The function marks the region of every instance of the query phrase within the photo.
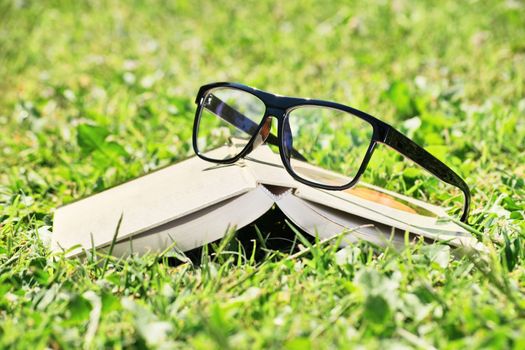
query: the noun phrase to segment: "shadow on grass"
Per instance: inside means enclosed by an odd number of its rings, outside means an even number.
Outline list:
[[[249,257],[257,263],[261,262],[267,258],[270,253],[274,253],[293,254],[299,252],[300,241],[298,241],[297,236],[291,228],[285,221],[287,218],[283,212],[276,206],[275,206],[254,222],[232,233],[232,236],[226,247],[221,248],[221,243],[226,237],[213,242],[205,246],[193,249],[184,253],[185,256],[191,260],[194,265],[200,265],[204,259],[210,258],[218,253],[219,249],[226,249],[231,252],[242,251],[244,256]],[[295,229],[299,231],[303,236],[313,243],[316,239],[295,225]],[[169,257],[167,261],[171,265],[176,266],[183,263],[175,257]]]

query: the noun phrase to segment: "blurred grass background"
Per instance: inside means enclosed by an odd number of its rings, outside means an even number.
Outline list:
[[[3,93],[0,101],[3,135],[0,151],[8,166],[30,164],[34,161],[56,165],[65,162],[85,168],[85,175],[98,178],[103,167],[89,167],[88,161],[74,152],[75,125],[88,122],[107,128],[114,139],[127,148],[126,172],[116,175],[126,178],[143,171],[146,162],[155,166],[190,155],[190,134],[193,109],[192,99],[200,85],[214,81],[237,81],[281,94],[313,97],[346,103],[392,123],[467,177],[473,170],[485,175],[495,168],[522,175],[523,171],[508,154],[523,155],[524,133],[519,117],[524,111],[525,29],[523,25],[522,4],[517,2],[413,3],[399,1],[374,3],[302,2],[277,3],[267,2],[226,3],[192,2],[155,3],[143,2],[21,2],[2,1],[0,82]],[[113,183],[121,178],[108,178]]]
[[[131,346],[266,347],[348,346],[360,343],[373,347],[400,346],[461,348],[467,346],[519,346],[522,323],[525,187],[525,4],[521,1],[373,1],[369,2],[319,1],[282,2],[274,1],[14,1],[0,0],[0,276],[0,333],[3,346],[22,347],[28,344],[54,348]],[[399,255],[363,244],[358,245],[351,264],[335,264],[335,253],[329,249],[315,258],[295,261],[301,268],[282,260],[263,272],[252,266],[234,266],[230,259],[195,269],[185,266],[182,270],[154,264],[154,256],[113,263],[109,277],[94,266],[50,256],[39,241],[37,232],[48,232],[55,206],[192,155],[190,144],[194,108],[193,99],[200,84],[222,80],[239,82],[279,94],[333,100],[356,107],[393,124],[457,170],[472,187],[474,195],[473,228],[501,242],[494,247],[494,260],[487,271],[467,259],[434,263],[437,252],[414,247]],[[382,183],[408,177],[386,154],[374,156],[375,180]],[[392,285],[398,298],[419,303],[418,310],[430,310],[422,316],[375,291],[376,283],[387,292]],[[83,145],[80,137],[84,125],[94,126],[101,137],[99,149]],[[221,289],[224,280],[243,279],[252,272],[256,276],[230,290]],[[93,322],[96,299],[104,305],[102,317]],[[391,310],[375,320],[373,309]],[[149,338],[148,326],[159,339]]]

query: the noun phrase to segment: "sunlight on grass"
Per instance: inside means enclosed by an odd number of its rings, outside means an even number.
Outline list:
[[[159,4],[148,1],[35,2],[0,0],[0,286],[0,348],[291,348],[402,348],[523,348],[525,323],[524,285],[525,185],[525,5],[520,1],[436,2],[379,1],[354,3],[342,2],[181,1]],[[330,100],[352,106],[389,122],[464,176],[473,191],[472,227],[491,249],[487,257],[453,250],[447,246],[418,243],[401,251],[360,242],[338,251],[335,242],[308,242],[273,215],[243,232],[249,243],[233,231],[222,241],[206,247],[192,259],[174,248],[161,255],[118,259],[99,252],[83,261],[50,254],[44,242],[50,236],[53,208],[192,155],[191,134],[197,88],[203,84],[220,80],[235,81],[280,94]],[[437,184],[387,149],[376,152],[364,180],[441,204],[452,199],[438,196]],[[284,250],[271,245],[280,239],[290,245]],[[430,195],[419,191],[421,183],[430,185]]]

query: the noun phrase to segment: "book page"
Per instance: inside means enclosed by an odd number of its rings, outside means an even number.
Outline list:
[[[230,199],[221,202],[139,234],[119,241],[114,248],[113,254],[119,256],[128,255],[132,252],[142,254],[149,252],[160,252],[175,243],[178,249],[185,251],[193,249],[217,240],[223,237],[229,229],[239,229],[253,222],[270,209],[274,203],[274,196],[260,185],[256,189]]]
[[[341,245],[345,246],[349,243],[359,240],[365,240],[380,245],[385,245],[392,243],[397,246],[402,245],[404,240],[402,235],[391,234],[393,229],[385,225],[374,223],[360,217],[343,212],[339,212],[335,209],[310,202],[305,201],[293,195],[288,195],[278,199],[276,203],[286,216],[296,225],[313,236],[319,235],[322,239],[328,238],[346,231],[348,232],[341,241]]]
[[[394,243],[404,243],[404,236],[405,232],[410,232],[411,236],[418,235],[425,238],[429,241],[445,241],[450,244],[456,246],[467,246],[482,250],[482,245],[473,237],[467,233],[464,234],[453,231],[449,231],[429,229],[423,229],[412,225],[400,223],[392,223],[392,225],[386,225],[369,221],[363,218],[352,215],[342,211],[313,202],[305,201],[311,207],[331,220],[346,227],[354,227],[358,217],[363,222],[374,223],[375,232],[368,232],[369,234],[365,239],[379,244],[394,230],[395,234],[393,238]],[[374,242],[379,239],[381,242]]]
[[[298,182],[289,175],[283,165],[279,155],[275,153],[266,145],[261,145],[248,156],[245,161],[246,165],[251,168],[253,174],[259,183],[286,186],[297,189],[295,194],[301,198],[366,218],[375,222],[382,223],[405,230],[411,227],[415,227],[436,232],[448,232],[466,236],[470,235],[462,228],[453,222],[439,219],[448,217],[443,208],[375,186],[361,182],[356,186],[350,189],[342,191],[331,191],[314,188]],[[320,176],[324,179],[334,177],[341,177],[342,175],[310,165],[303,165],[308,168],[312,177]]]
[[[189,159],[167,167],[59,208],[55,211],[52,241],[52,248],[56,250],[79,244],[90,249],[92,245],[99,246],[111,242],[115,232],[119,218],[123,216],[118,238],[122,238],[140,233],[251,190],[258,185],[247,170],[235,165],[224,166],[204,161],[197,157]]]
[[[468,235],[466,231],[452,222],[445,222],[435,217],[428,217],[420,215],[408,213],[402,210],[391,208],[384,205],[375,203],[347,193],[315,189],[302,185],[296,190],[295,195],[303,199],[337,209],[394,227],[411,231],[415,228],[437,232],[445,232],[458,235]]]

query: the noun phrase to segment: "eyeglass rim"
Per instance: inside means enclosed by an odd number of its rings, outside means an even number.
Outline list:
[[[233,163],[244,157],[252,151],[255,139],[263,126],[266,119],[270,116],[276,117],[279,123],[277,139],[277,144],[281,158],[285,167],[292,177],[298,181],[313,187],[329,190],[344,190],[355,186],[365,171],[377,143],[381,143],[388,146],[420,166],[442,181],[458,188],[463,192],[464,196],[463,212],[460,220],[467,223],[470,206],[470,190],[465,181],[444,163],[390,125],[364,112],[349,106],[330,101],[314,99],[283,96],[277,95],[241,84],[232,82],[218,82],[201,86],[194,101],[197,105],[193,130],[193,147],[196,154],[201,158],[207,161],[225,164]],[[284,153],[284,146],[283,131],[286,112],[291,107],[301,105],[317,105],[323,107],[330,107],[344,111],[362,119],[372,125],[374,131],[370,145],[357,173],[349,184],[342,186],[332,186],[315,183],[302,178],[294,172]],[[198,123],[202,109],[203,96],[210,90],[219,87],[227,87],[250,93],[261,100],[266,106],[265,112],[257,128],[247,144],[239,154],[229,159],[221,160],[208,158],[199,152],[197,142]]]
[[[278,130],[278,137],[280,142],[279,147],[279,152],[284,165],[290,174],[297,180],[303,183],[311,186],[328,190],[335,190],[339,191],[348,189],[353,187],[357,184],[364,173],[375,149],[376,143],[374,138],[376,134],[376,129],[373,124],[353,114],[341,109],[312,103],[313,104],[303,104],[294,106],[286,110],[282,121],[279,121]],[[284,136],[286,124],[290,118],[290,113],[297,109],[310,106],[313,107],[319,107],[332,109],[337,111],[341,111],[345,113],[358,118],[368,123],[372,128],[372,134],[365,152],[362,158],[361,157],[359,168],[352,177],[347,176],[347,178],[351,179],[348,183],[338,186],[325,184],[311,181],[303,177],[295,171],[291,163],[292,158],[286,156],[285,151]],[[293,139],[293,135],[289,136]]]
[[[198,106],[194,123],[193,147],[196,154],[201,158],[207,161],[223,164],[229,164],[234,163],[250,153],[256,138],[267,118],[271,116],[276,118],[278,122],[278,145],[280,157],[288,173],[296,180],[304,184],[321,189],[341,191],[352,187],[357,184],[367,167],[375,148],[376,128],[373,123],[340,107],[350,107],[329,101],[289,97],[274,95],[279,98],[293,99],[292,103],[283,106],[282,104],[271,106],[262,98],[253,93],[252,89],[261,93],[264,95],[269,93],[242,85],[231,83],[233,86],[217,86],[204,90],[201,97],[196,100]],[[348,177],[351,181],[339,186],[325,184],[308,180],[296,172],[291,164],[291,159],[286,156],[284,140],[285,126],[291,112],[296,109],[310,106],[315,107],[328,108],[349,114],[366,122],[372,127],[372,134],[365,153],[357,171],[353,177]],[[213,90],[228,88],[245,92],[250,94],[256,98],[264,104],[265,110],[260,122],[247,143],[238,154],[226,159],[217,159],[208,157],[202,152],[198,148],[197,138],[203,106],[202,101],[207,94]],[[277,112],[277,108],[280,113],[270,113],[270,110]]]

